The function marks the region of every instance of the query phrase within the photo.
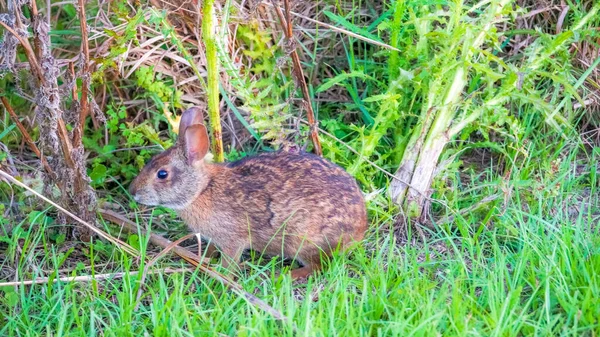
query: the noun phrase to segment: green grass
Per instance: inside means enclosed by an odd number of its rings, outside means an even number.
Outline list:
[[[338,254],[319,276],[311,278],[306,284],[292,284],[288,276],[275,280],[269,274],[280,267],[274,261],[261,266],[250,263],[250,270],[239,280],[245,290],[258,296],[292,320],[296,326],[298,336],[461,336],[470,335],[493,336],[552,335],[591,336],[600,334],[600,229],[598,225],[600,209],[597,175],[597,156],[581,160],[583,152],[572,146],[559,146],[558,153],[551,147],[541,147],[538,152],[532,144],[531,153],[563,159],[553,175],[539,176],[516,168],[506,185],[514,187],[509,202],[497,204],[498,215],[485,224],[477,214],[458,215],[453,223],[443,224],[426,232],[426,242],[409,226],[408,233],[395,236],[389,229],[393,224],[393,213],[386,211],[381,197],[369,204],[373,227],[364,243],[347,254]],[[292,324],[281,324],[214,280],[197,273],[148,275],[141,300],[136,302],[140,275],[95,282],[59,282],[52,285],[21,286],[3,289],[0,303],[0,336],[71,336],[102,334],[106,336],[148,335],[157,336],[227,335],[232,336],[293,336]],[[29,219],[40,226],[29,226],[26,220],[20,226],[31,231],[7,257],[17,261],[19,280],[33,278],[34,265],[43,270],[64,268],[58,249],[47,242],[49,220],[39,213],[37,219]],[[133,260],[106,246],[91,245],[92,251],[85,253],[93,263],[91,270],[82,266],[74,272],[79,275],[138,270]],[[164,259],[155,269],[180,266],[179,262]],[[534,168],[536,162],[523,162],[526,168]],[[142,252],[147,247],[141,238]],[[3,268],[12,265],[5,260]],[[584,165],[575,170],[575,164]]]

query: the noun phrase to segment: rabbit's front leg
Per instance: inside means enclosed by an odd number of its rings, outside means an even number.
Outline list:
[[[228,245],[220,245],[221,257],[221,263],[223,267],[230,270],[235,269],[240,270],[240,262],[241,256],[246,247],[242,247],[230,244]],[[233,269],[232,266],[236,266]]]

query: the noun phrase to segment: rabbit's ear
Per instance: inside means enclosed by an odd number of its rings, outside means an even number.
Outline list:
[[[209,145],[209,140],[207,131],[206,127],[202,124],[189,125],[185,130],[185,134],[182,135],[184,140],[184,144],[183,148],[185,156],[187,160],[188,165],[193,165],[203,160],[206,155],[208,151]]]
[[[187,128],[192,125],[200,124],[204,124],[204,114],[201,108],[195,106],[191,107],[184,111],[181,117],[179,127],[179,135],[181,136],[185,134]]]

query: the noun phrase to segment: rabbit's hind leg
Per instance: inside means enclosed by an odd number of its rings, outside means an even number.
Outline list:
[[[316,254],[304,254],[297,259],[303,266],[299,268],[295,269],[291,271],[291,279],[296,280],[306,278],[312,274],[319,271],[321,268],[321,263],[320,256],[317,249]]]

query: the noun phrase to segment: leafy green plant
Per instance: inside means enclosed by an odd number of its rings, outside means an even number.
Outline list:
[[[174,108],[182,108],[181,97],[184,93],[173,87],[172,80],[166,81],[155,75],[154,68],[147,66],[140,66],[135,73],[137,85],[147,91],[151,95],[162,110],[167,109],[165,105],[167,103]]]
[[[272,140],[275,146],[293,131],[285,126],[290,116],[290,104],[281,102],[286,100],[292,87],[291,77],[280,71],[276,61],[283,55],[278,47],[272,44],[272,36],[268,30],[262,30],[256,20],[239,25],[236,37],[244,46],[243,54],[247,57],[251,66],[240,73],[227,54],[220,48],[220,55],[224,67],[232,79],[231,83],[240,97],[242,104],[240,108],[248,112],[252,121],[252,127],[261,132],[261,140]]]
[[[137,27],[144,22],[144,18],[143,11],[138,11],[132,15],[130,5],[125,1],[114,1],[115,7],[114,16],[121,22],[126,22],[125,28],[120,32],[107,28],[103,30],[108,36],[112,38],[114,42],[111,44],[107,55],[96,59],[99,66],[93,75],[95,81],[103,83],[105,72],[110,69],[117,69],[117,65],[116,60],[126,52],[129,44],[139,45],[139,42],[137,38]]]
[[[94,187],[105,186],[107,177],[117,177],[124,184],[135,176],[148,160],[160,149],[172,146],[174,139],[164,139],[158,135],[157,128],[148,121],[137,125],[125,121],[126,111],[124,106],[109,105],[106,110],[107,120],[107,127],[109,131],[108,143],[99,147],[100,140],[104,138],[104,134],[96,131],[83,139],[85,146],[97,154],[91,161],[91,168],[88,173]],[[132,151],[127,148],[142,148],[138,151]],[[154,150],[152,145],[156,146]]]
[[[347,137],[347,144],[358,150],[359,156],[337,149],[328,151],[343,153],[335,158],[348,163],[348,170],[366,184],[388,185],[386,181],[372,180],[373,168],[364,164],[370,159],[382,167],[395,172],[390,188],[391,197],[413,217],[421,216],[425,201],[430,195],[434,176],[450,163],[446,145],[457,139],[465,141],[473,135],[484,138],[480,145],[488,144],[493,151],[501,149],[490,141],[490,134],[507,144],[520,142],[525,136],[520,116],[513,114],[516,107],[525,107],[530,114],[538,114],[556,131],[569,133],[572,129],[567,112],[561,115],[561,106],[572,98],[580,101],[578,90],[586,74],[576,79],[572,71],[571,57],[567,50],[569,44],[580,40],[598,9],[597,5],[558,35],[539,33],[540,38],[526,48],[520,58],[505,58],[509,32],[499,29],[500,24],[511,26],[518,11],[511,0],[476,2],[455,1],[442,6],[423,1],[392,1],[376,25],[360,27],[338,14],[328,13],[329,18],[350,31],[370,40],[389,43],[389,50],[373,52],[366,49],[346,47],[348,69],[340,71],[317,88],[317,92],[325,92],[333,87],[343,87],[353,101],[346,108],[359,113],[366,128],[347,126],[330,120],[324,123],[328,131],[342,135],[354,131],[353,137]],[[378,61],[388,62],[386,69]],[[540,90],[551,86],[553,91]],[[373,30],[379,30],[379,36],[374,35]],[[347,16],[356,16],[352,11]],[[355,41],[349,38],[350,46]]]

